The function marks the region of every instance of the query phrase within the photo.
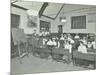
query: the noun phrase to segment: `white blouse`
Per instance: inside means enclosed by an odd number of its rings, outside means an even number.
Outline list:
[[[52,41],[48,41],[47,44],[48,45],[52,45]]]
[[[94,40],[92,43],[94,49],[96,49],[96,42]]]
[[[49,41],[48,40],[47,45],[52,45],[56,46],[58,44],[54,41]]]
[[[64,37],[61,37],[60,40],[64,40]]]
[[[68,45],[66,44],[65,43],[64,48],[69,50],[70,54],[72,51],[72,45]]]
[[[83,53],[87,53],[87,49],[86,46],[79,46],[78,49],[78,51]]]
[[[81,38],[77,35],[73,38],[77,39]]]

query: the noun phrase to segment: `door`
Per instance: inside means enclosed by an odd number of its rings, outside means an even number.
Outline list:
[[[58,33],[63,33],[63,26],[62,25],[58,25]]]

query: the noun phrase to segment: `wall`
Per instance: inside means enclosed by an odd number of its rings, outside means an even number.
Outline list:
[[[66,16],[67,22],[66,23],[62,23],[59,21],[59,17],[63,15],[61,14],[59,14],[57,18],[54,20],[47,19],[43,17],[41,18],[44,20],[52,22],[51,23],[51,32],[53,33],[57,33],[58,31],[58,25],[63,25],[63,32],[68,33],[95,33],[96,31],[96,8],[92,8],[90,9],[85,9],[69,12],[64,13],[63,16]],[[71,17],[74,16],[81,16],[82,15],[86,15],[86,29],[71,29]]]
[[[67,21],[66,25],[65,23],[63,28],[64,30],[64,32],[67,32],[70,33],[68,32],[73,33],[95,33],[96,32],[95,28],[96,30],[96,21],[93,20],[97,19],[94,17],[96,17],[95,13],[95,9],[91,9],[93,10],[90,9],[88,10],[81,11],[77,11],[70,13],[69,13],[66,15]],[[82,15],[86,15],[86,29],[71,29],[71,16],[81,16]],[[92,16],[93,16],[92,18],[88,18]],[[94,14],[89,14],[89,13],[93,13]],[[90,19],[91,22],[89,22]]]
[[[51,28],[50,29],[52,33],[57,33],[58,31],[58,25],[63,25],[63,32],[70,33],[95,33],[96,31],[96,8],[92,8],[92,9],[76,10],[78,11],[67,12],[63,14],[65,17],[66,15],[67,21],[66,23],[62,23],[59,21],[59,17],[62,16],[62,14],[59,14],[57,18],[54,20],[49,19],[44,17],[39,18],[41,19],[38,18],[37,25],[37,33],[39,33],[39,29],[41,29],[39,27],[40,23],[39,25],[39,20],[43,20],[49,22],[51,22]],[[20,23],[19,27],[23,29],[24,29],[25,34],[32,34],[34,29],[35,28],[31,28],[27,26],[27,12],[21,9],[19,9],[14,7],[10,8],[12,9],[11,13],[15,14],[20,15]],[[80,16],[81,15],[86,15],[86,29],[71,29],[71,18],[70,20],[71,16]]]
[[[27,12],[24,10],[14,7],[11,8],[11,13],[14,14],[20,15],[20,21],[19,28],[25,29],[24,30],[25,34],[32,34],[35,28],[28,27],[27,24],[28,19],[27,16]],[[38,28],[37,33],[39,32],[39,21],[38,23],[39,19],[38,18],[37,25],[37,30]]]

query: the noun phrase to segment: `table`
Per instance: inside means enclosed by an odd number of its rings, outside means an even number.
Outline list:
[[[35,48],[34,52],[36,53],[34,54],[38,54],[40,58],[48,58],[48,57],[51,53],[51,51],[47,48]]]
[[[60,48],[54,48],[52,51],[52,57],[53,59],[58,61],[62,61],[66,60],[67,63],[70,63],[72,58],[71,52],[70,54],[68,49]],[[68,57],[65,59],[63,59],[63,55],[64,56]]]
[[[96,62],[96,53],[91,52],[85,53],[81,53],[77,51],[73,51],[73,55],[72,53],[73,59],[73,63],[76,64],[77,64],[78,61],[78,64],[84,64],[86,65],[93,64],[95,69],[96,63],[95,65]]]
[[[96,53],[96,49],[93,49],[89,48],[88,47],[87,52],[91,52]]]
[[[52,51],[53,54],[60,54],[65,55],[69,55],[69,50],[67,48],[67,50],[63,48],[54,48]]]

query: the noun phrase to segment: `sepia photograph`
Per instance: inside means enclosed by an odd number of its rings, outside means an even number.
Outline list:
[[[15,0],[11,0],[10,6],[11,10],[10,12],[11,22],[10,30],[11,42],[11,75],[26,74],[46,73],[56,72],[60,72],[79,71],[92,70],[96,70],[96,5],[76,4],[63,3],[49,2],[29,1]]]

